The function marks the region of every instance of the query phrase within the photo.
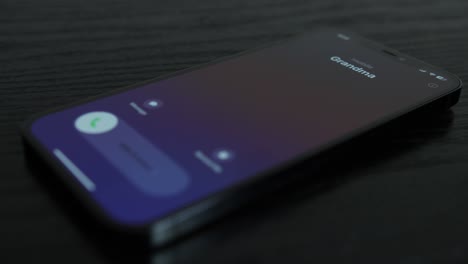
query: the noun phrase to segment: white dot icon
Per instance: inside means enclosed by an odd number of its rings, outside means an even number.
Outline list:
[[[222,161],[226,161],[230,160],[234,158],[234,153],[232,151],[225,149],[219,149],[214,152],[214,157],[219,160]]]
[[[161,107],[162,106],[162,102],[160,100],[156,99],[150,99],[144,102],[144,106],[148,109],[156,109]]]

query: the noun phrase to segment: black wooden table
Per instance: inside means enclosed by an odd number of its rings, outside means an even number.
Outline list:
[[[302,0],[188,1],[15,0],[2,0],[0,7],[0,263],[88,263],[144,262],[149,260],[155,263],[462,263],[468,263],[468,96],[463,95],[459,104],[450,112],[438,113],[409,127],[405,131],[381,138],[376,151],[351,160],[352,178],[318,194],[311,188],[301,188],[291,192],[280,192],[277,197],[260,202],[225,219],[171,247],[147,255],[124,247],[112,246],[112,238],[95,238],[96,229],[86,227],[72,202],[50,194],[45,186],[26,166],[24,152],[17,125],[33,113],[228,55],[319,26],[345,27],[457,74],[466,82],[468,77],[468,2],[463,0],[437,1],[418,0],[400,1],[306,1]]]

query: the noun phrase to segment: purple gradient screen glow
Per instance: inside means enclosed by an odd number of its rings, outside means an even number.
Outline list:
[[[32,124],[32,134],[49,152],[59,148],[97,187],[90,194],[109,216],[119,222],[127,224],[141,224],[168,214],[186,205],[308,152],[313,152],[321,147],[380,119],[426,101],[440,94],[444,84],[438,89],[428,89],[427,84],[432,79],[413,68],[362,45],[357,41],[340,39],[332,32],[308,35],[271,47],[234,58],[160,81],[104,97],[41,117]],[[106,150],[101,147],[99,151],[92,145],[100,140],[87,140],[87,136],[75,129],[74,122],[79,116],[92,111],[105,111],[113,114],[132,129],[117,130],[98,136],[114,138],[101,142],[118,142],[123,139],[131,146],[134,135],[127,131],[135,131],[155,148],[176,163],[188,176],[189,180],[182,191],[168,195],[161,195],[145,192],[136,185],[103,154]],[[357,59],[372,65],[371,72],[377,77],[370,79],[331,60],[332,55],[347,61]],[[137,157],[123,158],[120,166],[137,161],[141,164],[155,162],[156,166],[165,166],[143,151],[135,150]],[[222,172],[217,173],[194,155],[197,151],[222,168]],[[228,149],[234,154],[231,160],[222,161],[212,154],[219,149]],[[153,98],[162,103],[161,107],[151,109],[144,103]],[[142,116],[130,105],[132,101],[148,114]]]

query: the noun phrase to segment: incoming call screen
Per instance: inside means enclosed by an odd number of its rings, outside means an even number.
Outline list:
[[[371,124],[380,119],[421,103],[441,93],[440,89],[428,87],[428,83],[444,86],[448,83],[444,76],[431,76],[377,51],[366,47],[351,37],[332,32],[323,32],[302,36],[279,44],[162,80],[96,99],[83,104],[48,114],[36,120],[31,126],[32,134],[70,173],[105,211],[114,219],[125,224],[142,224],[175,211],[180,208],[307,153],[312,153],[325,145]]]

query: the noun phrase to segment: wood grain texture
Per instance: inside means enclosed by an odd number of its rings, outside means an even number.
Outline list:
[[[26,168],[18,127],[21,122],[36,112],[228,55],[319,26],[345,27],[457,74],[466,82],[468,78],[468,2],[463,0],[355,1],[258,0],[240,1],[124,1],[2,0],[0,4],[0,254],[1,263],[106,263],[147,261],[142,255],[120,248],[103,250],[78,228]],[[355,160],[363,166],[355,172],[356,178],[317,196],[306,189],[295,195],[301,198],[274,199],[274,206],[267,202],[226,219],[171,248],[152,253],[147,257],[154,263],[439,263],[468,263],[468,98],[465,92],[452,114],[441,113],[403,133],[381,140],[390,142],[393,154],[387,157],[383,148],[372,161]]]

